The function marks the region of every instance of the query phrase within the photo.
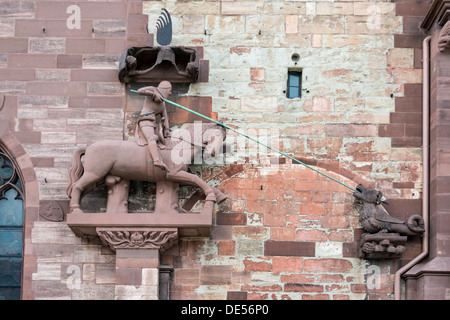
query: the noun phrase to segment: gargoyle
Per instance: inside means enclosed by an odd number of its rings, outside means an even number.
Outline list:
[[[442,52],[450,48],[450,21],[448,21],[444,26],[441,31],[439,36],[438,43],[438,48],[439,52]]]
[[[383,196],[382,192],[375,189],[367,189],[360,183],[355,190],[360,191],[352,194],[357,198],[359,203],[362,204],[362,208],[359,219],[364,230],[369,233],[387,232],[392,233],[397,233],[403,235],[417,235],[422,233],[425,231],[423,218],[419,215],[412,215],[405,221],[392,217],[384,208],[381,204]]]

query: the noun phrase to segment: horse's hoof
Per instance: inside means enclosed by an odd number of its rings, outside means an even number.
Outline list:
[[[227,199],[228,197],[228,196],[222,193],[221,195],[217,197],[217,203],[221,203]]]
[[[83,211],[79,208],[75,208],[73,209],[72,209],[70,213],[79,214],[80,213],[84,213],[84,211]]]
[[[208,196],[207,194],[205,201],[209,201],[216,202],[216,196],[213,194],[209,194]]]

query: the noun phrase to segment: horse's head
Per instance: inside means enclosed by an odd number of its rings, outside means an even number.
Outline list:
[[[222,126],[214,123],[212,124],[204,124],[204,129],[202,138],[204,147],[205,145],[204,151],[204,155],[214,157],[222,152],[221,148],[226,137],[226,129]]]
[[[207,163],[220,163],[224,161],[222,157],[222,147],[226,134],[226,129],[223,127],[215,123],[209,123],[195,122],[194,124],[174,131],[168,144],[166,139],[166,150],[171,150],[171,160],[177,164],[181,163],[188,164],[201,160]],[[194,155],[201,152],[204,154],[200,157]]]

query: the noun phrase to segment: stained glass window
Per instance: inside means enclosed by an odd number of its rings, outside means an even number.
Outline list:
[[[23,222],[23,188],[14,164],[6,154],[0,150],[0,300],[11,300],[20,299],[22,271]]]

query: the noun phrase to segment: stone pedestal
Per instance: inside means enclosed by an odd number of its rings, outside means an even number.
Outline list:
[[[191,213],[180,214],[162,213],[120,213],[115,214],[95,213],[72,213],[67,215],[67,224],[77,236],[81,237],[86,236],[97,236],[97,232],[96,228],[118,228],[131,227],[154,228],[176,228],[180,237],[209,237],[211,232],[212,220],[212,213],[205,214]]]
[[[178,230],[175,228],[133,228],[128,227],[116,228],[96,228],[97,233],[103,243],[116,251],[116,270],[115,275],[116,279],[115,294],[115,300],[158,300],[160,295],[160,261],[159,257],[160,253],[171,247],[178,239]],[[163,292],[167,296],[169,291],[164,287]],[[167,280],[164,286],[168,286]]]
[[[116,252],[116,271],[115,300],[159,300],[159,249],[118,249]]]
[[[116,276],[115,299],[146,300],[169,299],[169,287],[172,270],[171,266],[160,266],[159,254],[177,243],[180,237],[209,237],[211,232],[212,214],[199,214],[189,213],[185,214],[175,213],[171,210],[164,213],[142,213],[138,214],[124,213],[107,214],[103,213],[72,213],[67,215],[67,224],[78,237],[91,236],[98,236],[104,245],[108,246],[116,252]]]

